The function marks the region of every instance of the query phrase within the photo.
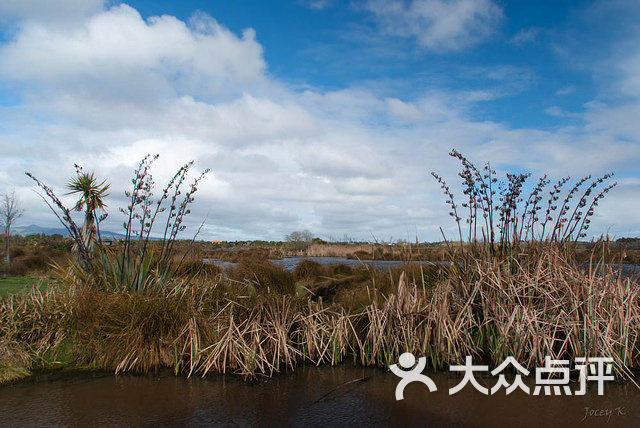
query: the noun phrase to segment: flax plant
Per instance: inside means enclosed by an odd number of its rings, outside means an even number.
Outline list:
[[[443,178],[434,172],[431,173],[443,190],[450,209],[449,215],[453,218],[457,226],[460,242],[467,242],[467,248],[487,249],[490,256],[498,255],[502,257],[522,247],[524,243],[541,242],[559,244],[575,243],[586,236],[595,208],[598,204],[617,183],[609,183],[614,174],[608,173],[589,182],[591,174],[574,183],[558,209],[558,203],[564,185],[570,181],[569,177],[561,178],[550,190],[546,191],[549,180],[546,175],[538,179],[536,184],[528,194],[524,194],[528,179],[532,176],[528,173],[506,174],[506,180],[500,180],[488,162],[481,171],[462,154],[454,149],[449,155],[461,162],[462,169],[458,175],[462,180],[463,197],[467,200],[460,206],[465,210],[459,210],[452,190]],[[546,199],[546,206],[541,204]],[[479,215],[483,219],[478,221]]]

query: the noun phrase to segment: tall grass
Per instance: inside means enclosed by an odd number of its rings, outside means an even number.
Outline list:
[[[363,304],[354,307],[338,293],[327,300],[309,294],[301,297],[281,289],[256,285],[220,276],[201,278],[169,288],[150,288],[142,292],[78,287],[9,297],[0,303],[0,367],[25,370],[62,365],[108,369],[118,372],[143,372],[166,367],[184,374],[235,373],[247,376],[270,375],[304,362],[315,364],[337,364],[346,360],[364,365],[389,366],[405,350],[427,356],[434,369],[458,363],[468,355],[498,364],[509,354],[529,368],[543,363],[545,355],[562,360],[581,356],[613,356],[618,374],[627,377],[640,362],[640,308],[638,298],[638,283],[605,264],[586,271],[567,261],[563,252],[542,246],[523,260],[479,260],[472,270],[473,281],[453,275],[428,280],[400,273],[392,288],[376,287],[371,282]]]
[[[61,277],[68,287],[10,297],[0,301],[0,381],[24,375],[34,369],[61,366],[98,368],[122,372],[144,372],[165,367],[184,374],[235,373],[247,376],[268,376],[301,363],[336,364],[347,360],[358,364],[386,367],[407,351],[426,356],[434,369],[460,363],[467,354],[497,365],[509,354],[529,369],[542,364],[546,355],[556,359],[597,356],[613,357],[618,375],[629,378],[640,363],[640,307],[638,278],[629,278],[606,262],[607,242],[601,242],[602,250],[593,254],[587,268],[576,262],[573,250],[576,237],[584,234],[591,209],[611,186],[607,186],[591,200],[586,190],[573,208],[567,208],[583,183],[576,184],[561,203],[557,186],[551,190],[545,210],[541,194],[548,182],[542,178],[525,203],[520,196],[524,177],[509,176],[497,204],[493,199],[495,173],[487,166],[483,174],[454,152],[463,163],[462,177],[468,184],[467,243],[463,244],[462,221],[451,191],[441,179],[460,233],[460,246],[452,245],[451,264],[426,266],[406,265],[396,271],[380,272],[367,268],[325,267],[307,261],[291,274],[263,260],[245,260],[224,275],[215,270],[202,272],[190,257],[173,255],[184,270],[165,275],[172,259],[166,255],[174,244],[148,242],[147,221],[155,215],[143,200],[137,243],[131,240],[116,254],[103,253],[94,258],[94,270],[70,269]],[[539,220],[539,212],[557,211],[559,216]],[[127,260],[136,260],[130,274],[121,272]],[[170,214],[168,230],[175,226],[178,217]]]

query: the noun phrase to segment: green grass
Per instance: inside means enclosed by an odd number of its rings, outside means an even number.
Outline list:
[[[15,294],[27,292],[35,285],[37,285],[40,281],[42,286],[46,285],[46,281],[42,281],[38,278],[33,276],[28,275],[24,276],[12,276],[2,277],[0,274],[0,298],[6,296],[10,294]]]

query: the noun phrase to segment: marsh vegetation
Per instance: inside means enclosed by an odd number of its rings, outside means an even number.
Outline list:
[[[640,311],[637,278],[626,276],[609,261],[624,257],[604,239],[587,246],[578,240],[588,228],[594,207],[612,187],[609,175],[593,180],[579,180],[563,198],[557,189],[570,181],[564,179],[544,193],[549,180],[542,178],[526,197],[522,196],[526,177],[509,175],[502,185],[488,165],[480,170],[456,152],[452,153],[462,164],[465,202],[458,206],[452,191],[438,175],[460,235],[433,248],[446,263],[412,264],[422,247],[402,246],[404,265],[384,272],[370,267],[326,266],[306,260],[290,272],[268,261],[271,249],[232,253],[237,265],[225,270],[203,263],[194,241],[178,240],[204,171],[186,185],[192,164],[184,165],[155,198],[151,166],[155,157],[146,157],[136,169],[125,213],[125,238],[109,247],[99,244],[99,212],[85,218],[85,225],[78,226],[52,189],[34,178],[73,239],[73,256],[50,271],[59,285],[51,288],[34,287],[29,293],[7,295],[0,302],[0,381],[15,379],[40,369],[78,368],[140,373],[168,368],[176,374],[236,373],[247,377],[269,376],[303,363],[317,365],[353,364],[386,367],[406,351],[426,356],[433,370],[463,361],[466,354],[495,365],[510,355],[529,368],[542,364],[546,355],[556,359],[606,355],[614,358],[617,377],[630,379],[640,363]],[[376,253],[378,246],[364,245],[357,251]],[[319,254],[330,251],[326,244],[315,244]],[[297,251],[313,251],[313,244]],[[157,230],[161,239],[150,239]]]

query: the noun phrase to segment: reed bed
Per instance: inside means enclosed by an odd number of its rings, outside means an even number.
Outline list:
[[[301,248],[294,247],[286,248],[283,251],[285,256],[300,257],[335,257],[364,260],[410,260],[414,261],[423,260],[444,260],[446,247],[436,244],[429,245],[413,243],[395,244],[381,244],[377,243],[367,244],[343,244],[331,243],[321,244],[313,243]]]
[[[239,265],[222,274],[216,267],[203,267],[191,249],[192,241],[183,248],[177,237],[204,172],[196,177],[183,195],[180,189],[193,163],[182,166],[157,199],[153,198],[153,180],[148,170],[157,156],[145,156],[135,171],[130,205],[122,211],[128,220],[124,223],[126,238],[113,250],[85,244],[85,236],[51,188],[30,175],[50,199],[49,205],[74,238],[75,262],[57,269],[59,287],[0,299],[0,382],[22,377],[37,369],[67,367],[111,370],[115,372],[148,372],[170,367],[176,374],[234,373],[248,377],[269,376],[300,364],[339,364],[347,360],[360,365],[389,367],[404,351],[427,357],[434,370],[461,363],[468,355],[495,366],[511,355],[528,368],[541,365],[547,355],[557,360],[599,356],[613,357],[619,377],[632,378],[640,363],[640,310],[638,278],[626,277],[609,262],[609,242],[594,245],[588,265],[576,257],[579,238],[584,237],[598,202],[615,186],[609,173],[593,180],[588,175],[562,194],[567,177],[550,188],[546,175],[523,197],[528,174],[507,174],[507,181],[499,181],[488,163],[480,170],[455,150],[450,154],[462,163],[463,203],[456,205],[453,192],[442,178],[434,173],[444,192],[458,231],[459,240],[434,249],[450,263],[413,265],[382,273],[370,268],[326,267],[306,261],[291,274],[265,260],[268,254],[239,256]],[[379,253],[381,246],[348,247],[353,253],[326,253],[342,247],[317,246],[308,247],[306,255],[356,256]],[[402,260],[420,259],[419,246],[396,247]],[[164,229],[164,238],[156,243],[148,239],[155,223]]]
[[[640,311],[637,279],[626,278],[612,268],[595,262],[588,271],[573,263],[562,249],[547,245],[518,260],[479,259],[465,267],[450,267],[432,276],[401,272],[391,288],[375,284],[375,276],[367,286],[366,301],[356,308],[337,294],[326,300],[311,293],[301,296],[289,288],[262,287],[249,277],[244,281],[211,275],[141,291],[103,289],[76,284],[44,293],[35,288],[30,294],[6,297],[0,304],[0,380],[10,380],[40,368],[79,367],[138,373],[170,367],[176,374],[236,373],[245,376],[269,376],[302,363],[335,365],[347,360],[360,365],[387,367],[404,351],[426,356],[435,370],[461,362],[467,354],[497,365],[509,354],[529,368],[542,364],[546,355],[559,359],[572,359],[579,356],[613,356],[618,374],[629,378],[640,362]]]

